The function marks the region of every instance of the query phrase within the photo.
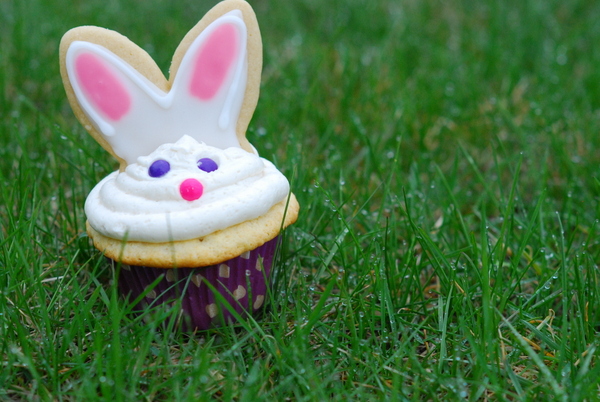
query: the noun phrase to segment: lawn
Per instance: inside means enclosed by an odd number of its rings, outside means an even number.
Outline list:
[[[170,311],[132,315],[131,306],[118,297],[113,275],[85,234],[84,200],[92,187],[118,165],[81,127],[68,105],[59,73],[58,44],[63,33],[76,25],[100,25],[124,34],[148,51],[165,73],[178,42],[215,1],[2,0],[0,8],[0,400],[385,400],[599,400],[600,252],[600,2],[581,0],[470,1],[464,0],[310,0],[252,1],[263,34],[264,60],[260,101],[246,136],[263,157],[273,161],[289,179],[302,208],[298,222],[285,232],[265,314],[235,326],[188,334],[161,328]]]

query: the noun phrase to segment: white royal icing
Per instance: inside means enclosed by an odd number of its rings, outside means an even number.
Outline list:
[[[75,41],[70,44],[66,56],[66,70],[75,95],[82,109],[111,147],[115,154],[130,164],[135,162],[139,156],[147,155],[162,144],[176,141],[183,135],[188,135],[202,142],[219,148],[240,147],[236,132],[236,123],[241,111],[248,79],[247,30],[240,10],[233,10],[218,18],[196,37],[184,55],[170,91],[164,92],[125,61],[103,46],[83,41]],[[199,68],[210,64],[211,53],[199,59],[204,46],[211,42],[216,31],[224,26],[234,27],[236,38],[223,45],[232,47],[234,54],[231,61],[223,67],[225,77],[219,85],[217,92],[209,99],[200,99],[190,91],[190,84],[199,73]],[[95,59],[90,65],[104,71],[104,75],[114,87],[104,88],[90,79],[86,80],[77,69],[77,60],[90,55]],[[124,94],[130,99],[130,106],[117,119],[109,117],[96,100],[114,96]],[[110,91],[117,86],[121,91]],[[85,84],[95,85],[94,90]]]

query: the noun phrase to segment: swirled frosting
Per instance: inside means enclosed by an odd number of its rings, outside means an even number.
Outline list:
[[[130,164],[123,172],[113,172],[96,185],[86,200],[85,209],[89,224],[97,231],[110,238],[155,243],[195,239],[263,215],[274,205],[285,199],[289,192],[289,182],[269,161],[235,147],[222,150],[199,142],[188,136],[184,136],[174,144],[164,144],[147,156],[138,158],[137,163]],[[208,172],[197,166],[202,159],[211,159],[218,167]],[[151,176],[150,167],[160,165],[160,170],[151,172],[155,177]]]

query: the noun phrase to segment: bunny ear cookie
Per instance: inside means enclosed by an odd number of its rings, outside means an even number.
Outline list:
[[[246,138],[245,133],[258,99],[262,61],[262,47],[258,25],[253,10],[244,0],[226,0],[216,5],[182,40],[173,57],[169,80],[165,79],[160,69],[147,53],[124,36],[106,29],[89,26],[75,28],[65,34],[60,44],[60,57],[61,73],[69,101],[76,116],[89,133],[110,153],[120,161],[122,170],[141,156],[146,156],[163,144],[175,142],[186,135],[216,148],[240,147],[249,152],[256,153]]]

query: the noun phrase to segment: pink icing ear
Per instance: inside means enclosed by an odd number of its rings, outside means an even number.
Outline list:
[[[114,121],[118,121],[129,111],[131,104],[131,99],[126,89],[117,76],[106,67],[98,57],[90,53],[83,53],[75,60],[75,69],[78,80],[84,93],[90,102],[107,117]]]
[[[215,95],[224,81],[230,68],[233,64],[238,50],[238,37],[236,27],[232,24],[223,24],[214,30],[199,51],[195,63],[190,84],[190,91],[192,95],[202,100],[209,100]]]

